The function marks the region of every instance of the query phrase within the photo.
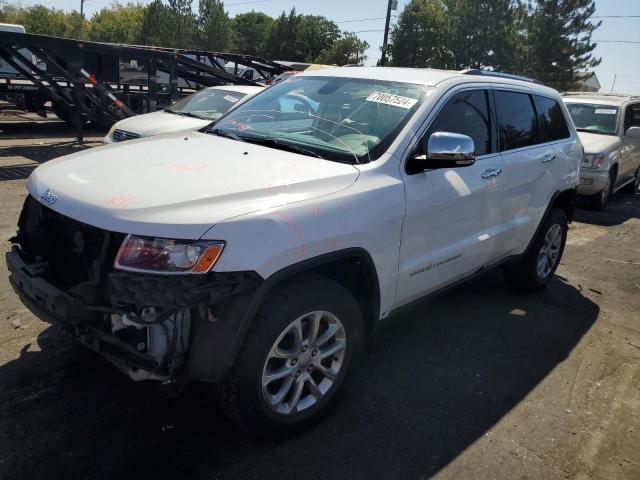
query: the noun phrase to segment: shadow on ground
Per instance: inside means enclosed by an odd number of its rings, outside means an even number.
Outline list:
[[[625,193],[616,193],[604,210],[600,212],[583,208],[582,201],[579,205],[581,208],[576,211],[575,220],[582,223],[604,226],[612,226],[621,224],[632,218],[640,218],[640,193],[633,194]]]
[[[500,420],[565,359],[598,317],[599,308],[569,284],[556,277],[548,290],[528,297],[508,290],[498,272],[493,272],[432,302],[383,329],[372,340],[347,392],[335,410],[315,429],[279,444],[254,441],[235,430],[214,406],[207,388],[197,384],[175,399],[160,397],[152,384],[133,384],[99,357],[48,327],[37,339],[41,351],[34,352],[26,345],[20,357],[0,367],[0,478],[166,478],[372,478],[427,478],[438,472]]]

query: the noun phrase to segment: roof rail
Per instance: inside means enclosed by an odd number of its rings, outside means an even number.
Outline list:
[[[636,100],[640,99],[640,95],[636,95],[621,93],[594,92],[562,92],[560,96],[577,96],[600,97],[611,97],[624,98],[632,100]]]
[[[492,71],[477,69],[467,69],[460,71],[461,74],[468,75],[475,75],[490,76],[522,81],[533,83],[541,85],[545,85],[540,81],[534,79],[522,76],[515,75],[502,72]]]

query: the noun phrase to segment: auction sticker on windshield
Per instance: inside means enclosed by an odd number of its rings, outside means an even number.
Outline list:
[[[418,100],[411,98],[398,95],[385,93],[381,92],[374,92],[366,98],[366,101],[374,102],[389,105],[396,106],[401,108],[410,109],[416,104]]]
[[[230,95],[225,95],[227,96],[222,97],[226,100],[232,103],[234,103],[238,101],[238,98],[234,97]]]
[[[613,115],[617,114],[617,110],[615,109],[595,109],[595,114],[600,114]]]

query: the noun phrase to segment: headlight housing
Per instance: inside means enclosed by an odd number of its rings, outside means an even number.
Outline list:
[[[196,241],[146,237],[134,235],[128,235],[120,246],[113,267],[120,270],[149,273],[174,274],[183,274],[187,273],[202,274],[208,272],[217,261],[224,247],[224,242],[200,240]]]
[[[601,154],[585,154],[583,158],[582,167],[590,169],[598,169],[603,164],[605,159],[605,155]]]

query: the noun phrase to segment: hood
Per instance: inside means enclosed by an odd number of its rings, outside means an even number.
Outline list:
[[[584,132],[578,132],[579,138],[584,148],[585,153],[592,154],[602,153],[607,155],[612,150],[618,147],[620,140],[616,135],[607,135]]]
[[[50,161],[37,168],[30,176],[27,187],[31,195],[57,212],[83,222],[111,231],[172,238],[195,239],[201,237],[213,225],[232,217],[330,194],[345,189],[355,182],[360,172],[353,166],[198,132],[168,134],[99,147]]]
[[[168,113],[162,110],[146,114],[139,115],[121,120],[116,124],[115,128],[136,134],[142,137],[151,136],[161,134],[189,130],[196,130],[212,123],[214,120],[206,120],[175,114]]]

